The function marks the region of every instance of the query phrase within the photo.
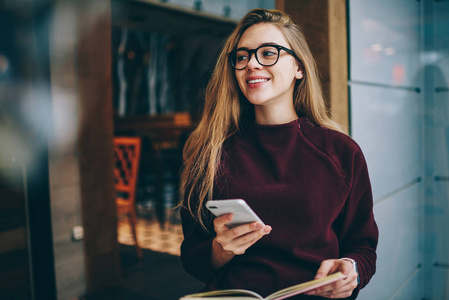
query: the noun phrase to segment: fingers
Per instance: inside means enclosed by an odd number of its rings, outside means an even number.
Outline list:
[[[265,235],[271,232],[271,226],[264,226],[259,222],[255,222],[238,226],[234,228],[229,229],[225,224],[232,220],[232,214],[228,214],[219,217],[214,220],[214,228],[217,235],[215,239],[218,244],[220,244],[223,250],[228,253],[232,253],[236,255],[242,254],[252,245]]]
[[[332,259],[330,260],[323,261],[319,269],[315,278],[320,278],[339,271],[343,273],[346,277],[335,282],[316,289],[305,294],[320,296],[330,298],[344,298],[348,297],[352,295],[353,291],[357,286],[357,278],[358,274],[353,268],[351,263],[349,261]]]
[[[318,279],[326,276],[330,274],[335,273],[338,267],[337,262],[337,260],[331,259],[330,260],[326,260],[322,262],[316,274],[315,279]]]
[[[233,252],[237,249],[245,245],[252,245],[259,239],[263,236],[267,234],[271,231],[271,227],[267,226],[264,227],[261,223],[256,222],[254,223],[242,225],[222,232],[219,234],[217,233],[216,239],[219,244],[221,244],[224,250]],[[242,254],[241,248],[239,252],[234,254]]]
[[[352,276],[345,278],[307,293],[305,294],[319,296],[329,298],[346,298],[351,296],[354,290],[357,286],[357,276]]]
[[[223,247],[227,251],[232,251],[234,254],[239,255],[244,254],[247,249],[254,244],[265,235],[269,234],[271,231],[271,226],[263,226],[259,223],[254,223],[249,227],[254,230],[246,233],[245,228],[238,228],[245,226],[240,226],[235,228],[231,230],[230,234],[235,234],[236,237],[229,242],[229,243]]]
[[[214,219],[214,228],[217,233],[220,232],[225,231],[230,229],[226,226],[226,223],[230,222],[232,220],[233,216],[232,214],[226,214],[224,215],[223,215]]]
[[[347,260],[341,259],[339,259],[338,262],[339,262],[338,267],[338,271],[339,271],[345,275],[349,275],[351,273],[357,274],[357,272],[355,271],[353,266],[352,263]]]

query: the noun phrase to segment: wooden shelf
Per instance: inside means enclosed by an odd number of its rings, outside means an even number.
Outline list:
[[[196,124],[192,123],[188,113],[172,113],[174,114],[169,114],[154,116],[136,116],[116,117],[115,122],[115,135],[130,135],[149,137],[156,148],[172,148],[178,146],[180,140],[191,132],[195,128]]]
[[[112,0],[112,22],[113,26],[126,27],[131,27],[146,30],[172,34],[175,35],[189,35],[201,33],[203,34],[212,33],[216,36],[220,36],[227,37],[236,26],[237,22],[233,20],[179,7],[174,5],[146,0],[136,0],[132,1],[120,0]]]

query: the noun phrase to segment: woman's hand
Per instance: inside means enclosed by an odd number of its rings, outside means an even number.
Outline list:
[[[264,226],[259,222],[255,222],[242,225],[230,229],[225,224],[232,220],[232,214],[228,214],[218,217],[214,221],[214,228],[216,235],[212,245],[212,263],[215,269],[220,269],[236,255],[244,254],[246,250],[264,236],[270,233],[272,228],[266,225]]]
[[[347,260],[341,259],[330,259],[322,262],[320,267],[317,272],[315,279],[321,278],[339,271],[343,273],[346,277],[344,278],[306,293],[308,295],[312,295],[324,297],[329,298],[346,298],[352,295],[353,291],[358,285],[357,280],[358,274],[354,269],[352,263]]]

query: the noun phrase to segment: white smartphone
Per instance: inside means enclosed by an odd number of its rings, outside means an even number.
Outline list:
[[[255,222],[260,222],[263,226],[264,224],[260,219],[243,199],[229,199],[225,200],[211,200],[206,202],[206,207],[217,217],[221,216],[225,214],[232,213],[233,217],[232,221],[226,224],[230,228],[232,228],[244,224]]]

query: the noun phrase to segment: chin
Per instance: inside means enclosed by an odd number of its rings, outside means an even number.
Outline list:
[[[266,97],[254,96],[249,96],[251,97],[246,96],[246,98],[251,104],[256,105],[262,105],[268,102],[270,99],[265,96]]]
[[[248,99],[249,102],[254,105],[258,105],[258,106],[266,104],[269,101],[265,99]]]

